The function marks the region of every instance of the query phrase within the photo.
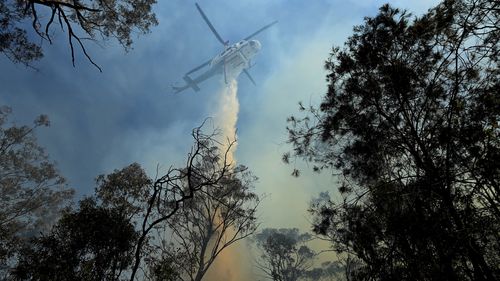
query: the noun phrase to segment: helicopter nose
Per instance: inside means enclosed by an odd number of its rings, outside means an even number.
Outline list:
[[[257,40],[251,40],[250,43],[252,47],[256,50],[260,50],[261,48],[261,43]]]

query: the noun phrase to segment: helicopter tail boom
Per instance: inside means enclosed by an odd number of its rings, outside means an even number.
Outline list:
[[[183,78],[187,85],[193,89],[193,90],[197,92],[201,90],[200,89],[196,83],[187,75],[186,74]]]

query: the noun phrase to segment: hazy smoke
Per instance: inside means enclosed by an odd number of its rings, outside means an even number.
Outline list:
[[[234,244],[222,251],[206,274],[203,279],[207,281],[254,281],[252,274],[252,267],[251,262],[248,257],[244,241]],[[220,128],[223,143],[227,143],[227,139],[233,140],[236,136],[236,125],[238,116],[239,106],[237,95],[238,88],[236,78],[239,75],[232,75],[233,78],[229,80],[227,86],[223,81],[224,85],[219,94],[219,103],[214,115],[215,126]],[[236,146],[233,146],[229,154],[229,159],[234,165],[236,161],[234,154]]]
[[[219,103],[216,110],[214,118],[215,126],[221,130],[221,137],[225,139],[222,140],[223,143],[227,143],[226,139],[233,140],[236,136],[236,126],[238,115],[239,108],[239,104],[237,96],[237,92],[238,88],[236,79],[231,79],[228,84],[223,87],[219,94]],[[235,161],[234,157],[234,153],[236,149],[236,146],[233,146],[230,154],[229,155],[229,161]]]

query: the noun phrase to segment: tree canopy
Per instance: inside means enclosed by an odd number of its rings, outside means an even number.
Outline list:
[[[305,244],[313,237],[307,233],[300,233],[297,228],[289,229],[279,229],[267,228],[255,235],[255,242],[260,252],[260,256],[256,263],[258,268],[265,274],[265,277],[276,281],[290,281],[303,280],[302,278],[307,276],[308,270],[312,267],[316,253]]]
[[[89,198],[81,201],[79,210],[65,213],[48,235],[44,235],[33,239],[32,244],[26,246],[22,249],[19,262],[13,272],[14,280],[37,280],[42,281],[47,280],[118,280],[122,272],[130,267],[133,260],[133,253],[135,242],[138,236],[131,222],[117,209],[110,209],[98,206],[95,200]]]
[[[163,231],[179,234],[178,239],[198,243],[197,237],[205,237],[204,243],[210,241],[202,250],[207,252],[207,262],[201,264],[196,280],[200,280],[213,261],[222,250],[251,234],[255,229],[255,211],[260,199],[250,190],[255,179],[245,167],[236,167],[227,157],[236,141],[228,139],[226,144],[216,140],[217,130],[206,135],[201,126],[193,130],[194,143],[186,159],[185,165],[177,168],[172,166],[163,174],[151,179],[138,163],[134,163],[106,175],[97,176],[95,196],[82,200],[78,211],[67,207],[55,226],[25,237],[25,243],[17,245],[11,243],[15,237],[3,237],[5,233],[22,236],[23,232],[18,229],[11,230],[1,224],[2,268],[6,280],[139,280],[146,278],[160,278],[159,280],[178,280],[179,264],[187,267],[193,265],[190,258],[205,258],[204,252],[196,252],[187,259],[177,256],[175,261],[168,259],[170,252],[163,246],[170,242]],[[45,187],[46,194],[42,194],[32,201],[25,201],[27,212],[32,212],[32,208],[40,208],[38,201],[55,208],[48,213],[61,211],[57,204],[50,201],[54,195]],[[201,222],[209,226],[208,232],[195,227]],[[24,171],[16,166],[9,173]],[[6,203],[11,204],[18,202],[7,197]],[[192,254],[190,244],[183,253]],[[13,266],[4,266],[9,257]],[[33,139],[28,138],[29,144],[36,146]],[[48,122],[44,116],[38,122]],[[27,129],[26,135],[31,137],[31,131]],[[52,178],[43,178],[46,182],[51,182]],[[30,222],[29,217],[19,222]],[[2,147],[10,145],[5,140]],[[2,185],[2,192],[9,191]],[[32,213],[22,214],[24,218]],[[5,212],[6,218],[12,214]],[[2,179],[7,179],[5,172]]]
[[[229,174],[213,185],[202,188],[193,199],[185,203],[182,207],[172,218],[163,232],[162,257],[153,263],[153,267],[158,271],[168,265],[170,269],[176,272],[178,280],[200,281],[222,251],[256,232],[257,225],[256,210],[260,202],[259,197],[253,192],[253,183],[257,180],[245,166],[238,166]],[[211,166],[217,159],[207,159],[202,164],[205,168]]]
[[[75,64],[75,47],[80,48],[87,59],[100,70],[102,69],[93,61],[84,44],[88,40],[94,41],[115,38],[127,51],[131,46],[133,41],[131,36],[135,30],[144,33],[149,32],[150,28],[158,23],[151,6],[157,2],[153,0],[87,0],[81,1],[69,0],[42,1],[32,0],[21,1],[7,0],[0,0],[0,52],[7,56],[13,62],[29,65],[43,56],[42,41],[52,43],[58,26],[68,39],[73,65]],[[31,29],[26,26],[25,22],[30,22]]]
[[[194,143],[187,157],[185,167],[170,167],[164,174],[153,179],[149,178],[141,167],[135,163],[107,175],[97,177],[98,186],[96,190],[97,198],[101,200],[104,207],[118,210],[137,226],[138,237],[134,246],[134,259],[130,271],[130,281],[136,280],[139,272],[153,278],[163,280],[176,277],[181,273],[178,266],[180,261],[183,266],[195,266],[191,259],[204,259],[205,255],[198,251],[200,248],[195,245],[187,245],[182,251],[187,257],[176,257],[175,261],[170,258],[171,254],[165,245],[169,243],[165,236],[165,228],[170,233],[179,233],[178,239],[200,243],[200,241],[193,239],[198,235],[206,235],[207,239],[221,239],[221,247],[214,247],[217,251],[208,261],[200,266],[200,279],[206,271],[220,251],[239,239],[240,232],[231,240],[228,229],[234,226],[239,227],[244,235],[253,231],[255,218],[253,214],[255,208],[245,206],[256,200],[256,195],[249,191],[250,185],[245,181],[244,174],[249,172],[245,169],[237,169],[227,157],[236,141],[231,139],[226,143],[217,142],[218,130],[207,134],[202,131],[203,125],[194,129],[192,134]],[[218,209],[209,208],[213,213],[227,215],[222,226],[203,215],[205,204],[215,204]],[[205,228],[196,229],[196,224],[201,222],[208,224],[212,223],[220,228],[215,231],[204,232]],[[205,250],[209,250],[206,244]]]
[[[54,162],[50,160],[43,148],[38,144],[34,132],[36,128],[50,125],[47,116],[41,115],[35,120],[33,126],[18,126],[14,124],[10,124],[8,118],[11,112],[10,107],[0,107],[0,274],[7,274],[17,254],[18,249],[31,238],[40,232],[49,230],[52,224],[56,222],[61,212],[68,204],[73,194],[73,190],[67,187],[65,180],[59,173]]]
[[[498,67],[500,29],[498,23],[499,2],[484,0],[446,0],[417,19],[386,4],[375,17],[366,18],[363,25],[355,27],[354,32],[342,49],[335,47],[326,63],[328,90],[320,106],[300,107],[309,114],[304,118],[289,117],[289,136],[295,150],[283,158],[301,157],[316,163],[315,170],[330,169],[339,176],[339,191],[344,196],[341,202],[333,201],[326,192],[311,203],[314,230],[330,239],[335,250],[352,258],[349,277],[353,280],[497,280],[500,275],[500,214],[499,210],[500,170],[498,163],[500,152],[500,73]]]

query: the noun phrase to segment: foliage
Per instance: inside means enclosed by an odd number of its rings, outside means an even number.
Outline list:
[[[131,219],[140,215],[143,210],[144,204],[146,204],[150,196],[150,190],[149,188],[153,181],[147,175],[140,165],[136,163],[133,163],[120,170],[116,170],[112,173],[107,175],[99,175],[96,179],[97,184],[96,193],[97,197],[102,201],[104,206],[112,207],[118,210],[125,216]]]
[[[24,126],[9,125],[8,119],[11,109],[3,106],[0,110],[0,273],[5,275],[10,267],[18,249],[24,242],[38,233],[49,229],[52,223],[56,221],[59,214],[73,194],[72,190],[67,188],[64,178],[58,172],[54,163],[49,160],[43,148],[38,145],[34,132],[37,127],[50,125],[47,117],[42,115],[37,118],[32,127]]]
[[[86,199],[80,202],[80,210],[66,213],[48,235],[33,239],[32,244],[25,247],[22,251],[19,262],[13,273],[13,280],[72,280],[119,280],[120,274],[132,264],[134,247],[137,236],[133,226],[122,213],[117,210],[104,208],[97,205],[94,199]]]
[[[215,184],[203,187],[194,198],[186,202],[183,206],[170,220],[163,236],[167,238],[162,243],[161,252],[164,257],[154,263],[154,267],[163,267],[166,262],[170,261],[172,266],[179,275],[176,280],[185,280],[200,281],[220,253],[228,247],[254,233],[257,227],[255,213],[260,201],[258,197],[252,190],[252,185],[256,178],[250,173],[246,167],[240,166],[235,168]],[[201,164],[200,169],[209,169],[218,159],[205,158]]]
[[[337,281],[346,280],[343,277],[345,273],[345,266],[339,261],[328,261],[321,263],[321,266],[313,268],[310,270],[306,271],[302,277],[302,280],[319,281]]]
[[[37,37],[43,41],[51,43],[54,36],[53,25],[59,25],[62,31],[67,33],[73,64],[75,60],[74,45],[76,43],[90,62],[100,70],[99,66],[93,62],[86,50],[83,40],[90,40],[94,41],[111,38],[116,38],[125,49],[129,49],[132,43],[131,35],[136,30],[146,34],[152,26],[157,24],[156,18],[151,9],[156,0],[90,0],[81,1],[69,0],[42,1],[28,0],[0,0],[0,52],[4,53],[11,61],[28,65],[33,61],[39,59],[43,56],[42,43],[36,44],[33,37]],[[29,22],[37,36],[31,36],[24,22]]]
[[[158,237],[158,231],[164,229],[174,222],[175,214],[184,212],[197,201],[191,201],[203,194],[216,194],[211,190],[223,185],[229,179],[233,179],[236,171],[227,156],[236,141],[230,141],[226,144],[220,143],[216,140],[217,132],[206,134],[202,131],[203,125],[193,130],[194,143],[187,157],[185,166],[178,168],[170,167],[165,174],[154,179],[149,178],[138,164],[132,164],[121,170],[116,170],[108,175],[99,176],[97,180],[98,185],[96,192],[104,207],[117,210],[135,224],[138,235],[135,246],[133,264],[130,270],[130,280],[134,281],[139,270],[148,275],[159,274],[160,278],[166,278],[167,274],[176,276],[172,270],[178,268],[167,264],[156,264],[151,266],[151,272],[147,272],[148,268],[141,267],[142,262],[146,261],[150,264],[162,255],[157,251],[161,245],[155,240],[161,240],[162,237]],[[233,204],[229,195],[223,202]]]
[[[217,253],[211,256],[210,264],[218,253],[231,244],[251,234],[255,229],[255,210],[259,199],[250,189],[255,178],[244,167],[235,167],[227,158],[235,142],[221,143],[216,140],[217,132],[206,134],[201,131],[203,125],[193,130],[194,143],[183,167],[179,168],[170,167],[164,175],[151,179],[137,163],[97,178],[96,197],[82,200],[78,212],[66,208],[62,217],[48,234],[36,235],[33,231],[44,230],[38,225],[61,211],[64,195],[72,194],[66,190],[53,191],[50,185],[64,187],[62,178],[58,175],[41,148],[37,146],[31,128],[26,127],[2,129],[2,186],[3,206],[0,232],[4,280],[137,280],[139,270],[142,277],[154,276],[162,280],[177,280],[178,260],[167,260],[168,255],[157,250],[163,250],[155,239],[165,242],[164,237],[154,236],[161,230],[172,226],[179,233],[185,230],[184,225],[176,225],[172,220],[176,219],[194,225],[196,221],[204,218],[201,214],[197,216],[195,209],[203,213],[202,204],[211,204],[223,224],[212,220],[214,228],[209,234],[209,240],[218,237]],[[159,256],[163,258],[162,263],[150,268],[140,266],[144,262],[158,261]],[[40,117],[34,127],[48,123],[47,117]],[[4,124],[8,109],[3,109],[0,121]],[[12,264],[17,263],[11,271],[7,265],[8,258]],[[24,244],[16,243],[22,239],[26,240]]]
[[[307,272],[312,267],[316,253],[305,244],[312,239],[311,235],[307,233],[300,233],[298,229],[279,229],[267,228],[255,235],[255,242],[261,253],[257,263],[257,267],[262,270],[266,277],[276,281],[294,281],[319,273],[317,272]]]
[[[176,281],[181,280],[180,271],[176,266],[176,261],[168,257],[168,255],[164,255],[159,258],[150,261],[150,267],[151,273],[150,279],[156,281]]]
[[[293,155],[285,154],[285,161],[296,155],[316,163],[316,170],[329,169],[340,172],[339,190],[345,200],[335,202],[325,193],[311,203],[315,232],[327,236],[335,250],[350,257],[353,262],[348,277],[353,280],[495,280],[500,277],[500,214],[499,210],[500,170],[498,163],[500,155],[500,73],[498,68],[499,36],[498,18],[499,2],[484,0],[447,0],[421,17],[411,20],[409,15],[385,4],[377,16],[365,19],[364,25],[355,28],[344,49],[334,48],[325,66],[327,70],[328,91],[320,107],[300,108],[311,115],[301,118],[289,117],[289,137],[294,146]]]

